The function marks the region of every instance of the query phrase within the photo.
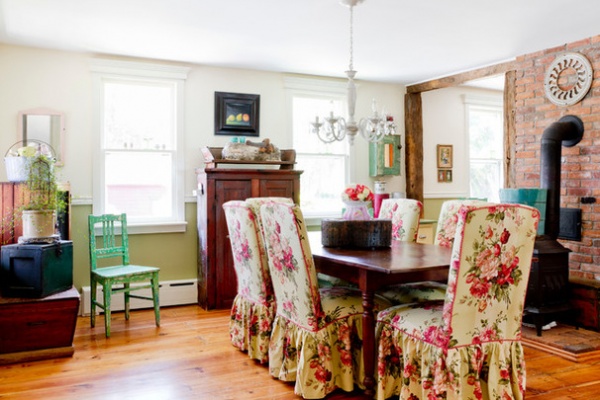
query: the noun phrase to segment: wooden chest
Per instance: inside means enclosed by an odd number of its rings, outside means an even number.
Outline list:
[[[73,284],[73,256],[72,241],[60,241],[52,244],[18,244],[6,245],[1,248],[0,273],[0,285],[3,296],[28,297],[44,297],[57,292],[69,289]]]
[[[569,301],[573,308],[577,310],[577,317],[576,321],[583,327],[597,331],[600,331],[600,283],[595,281],[574,279],[570,279],[570,296]]]
[[[430,244],[434,244],[435,229],[437,221],[433,220],[425,220],[421,219],[419,224],[417,240],[418,243]]]
[[[77,289],[72,288],[41,299],[0,297],[0,364],[19,362],[49,358],[71,356],[75,350],[72,346],[80,299]]]

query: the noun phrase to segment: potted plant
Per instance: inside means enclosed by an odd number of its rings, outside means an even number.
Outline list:
[[[27,195],[24,205],[21,210],[22,214],[23,239],[27,240],[54,237],[57,218],[57,213],[61,211],[65,203],[59,195],[59,190],[55,168],[56,159],[52,154],[46,151],[40,146],[27,146],[19,151],[19,156],[27,158],[26,179]]]
[[[23,239],[29,239],[40,238],[53,236],[55,232],[56,220],[56,214],[58,206],[58,189],[54,169],[54,161],[45,155],[41,154],[37,154],[30,161],[29,165],[28,178],[26,182],[28,190],[28,199],[25,204],[22,211],[23,233]]]

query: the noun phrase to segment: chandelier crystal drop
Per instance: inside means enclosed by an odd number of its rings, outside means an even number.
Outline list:
[[[354,118],[356,102],[356,87],[354,81],[357,72],[353,68],[353,10],[354,6],[363,2],[365,0],[340,0],[340,3],[349,7],[350,11],[350,49],[349,68],[345,73],[348,79],[347,92],[348,117],[347,121],[342,117],[334,115],[333,110],[321,121],[317,115],[314,121],[310,123],[312,127],[311,131],[316,134],[323,143],[331,143],[335,141],[343,141],[347,136],[350,144],[354,144],[354,139],[358,132],[366,140],[370,142],[378,142],[382,140],[384,136],[391,135],[396,133],[396,126],[392,115],[388,115],[384,112],[378,112],[376,102],[373,98],[372,107],[372,113],[371,117],[361,118],[357,123]]]

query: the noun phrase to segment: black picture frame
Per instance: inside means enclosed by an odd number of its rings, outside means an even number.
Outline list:
[[[254,94],[228,93],[226,92],[215,92],[215,135],[230,135],[253,136],[259,136],[260,95]]]

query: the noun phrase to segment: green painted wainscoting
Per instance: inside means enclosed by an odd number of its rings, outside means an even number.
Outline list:
[[[198,240],[196,221],[196,203],[186,203],[185,210],[187,225],[186,233],[130,234],[130,257],[131,263],[160,267],[160,281],[193,279],[197,278]],[[71,212],[71,239],[73,243],[73,274],[74,286],[80,291],[83,286],[89,286],[89,261],[87,217],[92,211],[92,205],[72,205]]]
[[[427,198],[429,199],[424,199],[423,204],[423,208],[424,212],[422,218],[422,219],[433,220],[437,221],[438,219],[442,204],[448,200],[452,200],[455,198]]]

